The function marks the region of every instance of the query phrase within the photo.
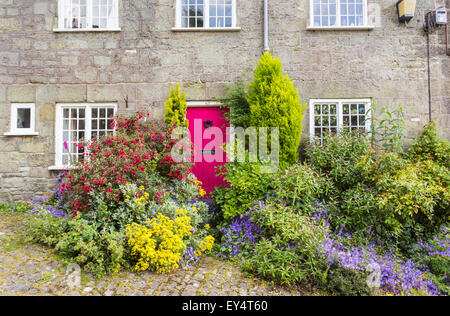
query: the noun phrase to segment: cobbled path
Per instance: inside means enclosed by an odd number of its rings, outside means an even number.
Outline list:
[[[197,265],[185,270],[179,270],[171,274],[156,274],[147,272],[139,274],[126,272],[99,280],[83,275],[80,286],[69,288],[65,275],[65,269],[55,256],[52,250],[38,245],[32,245],[21,243],[20,232],[21,217],[16,215],[0,213],[0,296],[11,295],[34,295],[38,296],[61,295],[89,296],[93,295],[116,296],[140,296],[144,295],[159,296],[260,296],[283,295],[301,295],[297,290],[271,286],[263,283],[257,279],[246,276],[236,267],[230,264],[212,257],[206,257]]]

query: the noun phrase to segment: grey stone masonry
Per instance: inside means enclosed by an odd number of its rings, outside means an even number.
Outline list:
[[[213,100],[222,96],[225,86],[233,81],[250,78],[263,49],[263,0],[237,0],[237,26],[241,30],[181,32],[174,30],[176,0],[119,0],[120,31],[100,32],[54,32],[58,25],[58,0],[0,0],[0,202],[11,203],[17,198],[30,198],[44,194],[51,189],[54,174],[48,168],[55,164],[55,111],[57,103],[78,103],[117,102],[119,113],[131,113],[137,110],[149,111],[155,119],[164,116],[164,103],[172,84],[180,83],[189,100]],[[304,104],[315,98],[371,98],[376,105],[394,107],[402,105],[406,115],[408,139],[415,138],[428,118],[427,50],[425,34],[422,29],[425,12],[440,7],[450,8],[450,0],[418,0],[415,17],[407,24],[399,23],[395,6],[396,0],[367,0],[371,30],[309,30],[309,0],[269,0],[270,46],[273,54],[281,58],[285,71],[295,83]],[[444,138],[450,139],[450,60],[445,51],[445,32],[442,28],[430,36],[431,50],[431,74],[432,116]],[[36,103],[36,136],[4,136],[10,129],[11,102]],[[309,135],[309,109],[304,120],[304,139]]]

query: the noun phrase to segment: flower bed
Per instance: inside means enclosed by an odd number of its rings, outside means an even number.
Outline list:
[[[116,272],[123,267],[130,268],[140,271],[150,270],[160,272],[166,272],[196,263],[204,253],[210,251],[214,243],[214,238],[208,233],[210,214],[208,206],[202,198],[205,194],[200,182],[190,172],[191,164],[175,164],[170,155],[174,142],[170,137],[173,126],[169,127],[160,122],[148,120],[148,116],[138,113],[132,117],[117,118],[115,122],[115,134],[94,140],[88,144],[81,143],[77,146],[87,149],[84,158],[70,170],[64,172],[57,182],[57,187],[51,197],[17,205],[14,209],[28,213],[27,226],[28,240],[46,244],[54,248],[66,261],[80,264],[88,271],[100,276],[106,273]]]

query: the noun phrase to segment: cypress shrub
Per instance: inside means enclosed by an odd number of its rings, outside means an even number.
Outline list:
[[[165,104],[165,122],[168,126],[172,126],[176,124],[176,126],[181,127],[188,127],[188,122],[186,118],[187,106],[185,92],[180,92],[180,87],[178,83],[175,90],[172,86],[169,97]]]
[[[298,151],[302,133],[303,113],[307,105],[302,105],[298,92],[293,83],[287,75],[283,74],[281,62],[279,58],[273,58],[270,53],[264,53],[259,62],[254,72],[254,77],[253,81],[250,85],[250,91],[247,100],[250,106],[250,126],[259,127],[268,127],[268,141],[270,145],[270,127],[279,127],[280,133],[280,165],[282,168],[294,163],[298,160]]]

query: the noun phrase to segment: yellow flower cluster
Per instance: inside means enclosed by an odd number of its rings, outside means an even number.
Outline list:
[[[182,252],[185,247],[183,240],[185,237],[191,235],[191,220],[186,211],[181,209],[177,211],[177,217],[173,220],[159,213],[156,218],[151,219],[146,222],[147,226],[145,226],[134,223],[126,227],[126,235],[128,238],[128,243],[132,249],[132,255],[140,256],[136,265],[136,270],[143,271],[150,269],[155,269],[158,273],[169,272],[180,267],[178,263],[181,259]]]
[[[145,204],[147,201],[149,197],[149,193],[147,192],[145,192],[145,187],[140,185],[139,190],[141,192],[141,196],[139,198],[135,198],[133,201],[137,206],[141,206]],[[126,195],[125,201],[128,201],[132,199],[133,198],[129,195]],[[131,186],[131,184],[127,183],[126,186]]]
[[[202,188],[203,183],[201,181],[197,180],[193,183],[198,187],[199,196],[203,197],[204,196],[206,195],[206,191]]]
[[[211,236],[207,236],[204,240],[200,242],[199,247],[200,248],[196,251],[196,255],[198,256],[201,256],[203,252],[209,251],[211,250],[214,244],[215,239]]]

